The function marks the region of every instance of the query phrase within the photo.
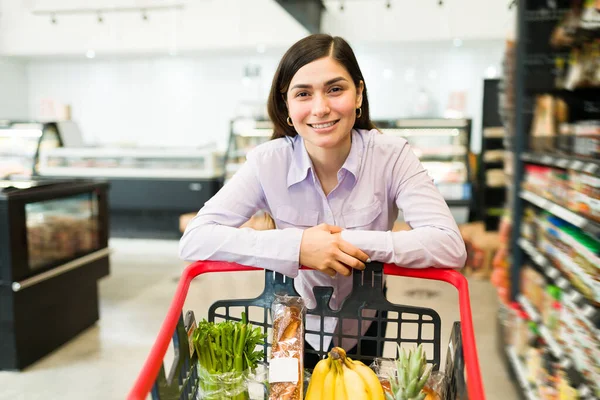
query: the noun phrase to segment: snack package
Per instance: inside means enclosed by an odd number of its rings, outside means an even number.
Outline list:
[[[272,342],[272,351],[269,363],[270,400],[303,400],[303,376],[304,338],[304,319],[306,308],[303,298],[288,296],[276,296],[272,306],[273,333]]]

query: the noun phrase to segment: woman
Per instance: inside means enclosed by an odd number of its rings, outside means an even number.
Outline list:
[[[465,246],[445,201],[404,139],[381,134],[370,121],[366,85],[352,49],[342,38],[317,34],[306,37],[292,46],[283,57],[275,74],[268,101],[269,115],[274,124],[274,139],[248,152],[246,163],[214,197],[210,199],[189,224],[180,242],[180,256],[187,260],[222,260],[269,269],[296,278],[296,289],[311,308],[315,303],[312,287],[317,286],[334,287],[331,307],[337,308],[352,289],[351,268],[364,269],[364,263],[373,260],[414,268],[435,267],[461,268],[466,258]],[[240,227],[261,209],[273,216],[277,229],[261,231]],[[400,208],[412,231],[390,232]],[[306,329],[320,330],[319,319],[307,316]],[[371,330],[366,322],[361,328],[362,335],[377,335],[376,323]],[[319,349],[319,338],[307,335],[308,345]],[[325,330],[332,333],[336,327],[335,321],[326,320]],[[357,335],[357,328],[343,328],[343,333]],[[304,364],[310,368],[317,360],[308,358]],[[300,265],[308,267],[314,271],[298,271]],[[379,355],[372,345],[371,355]],[[361,342],[361,353],[365,355],[365,349]]]

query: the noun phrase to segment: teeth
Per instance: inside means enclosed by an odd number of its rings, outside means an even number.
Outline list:
[[[335,121],[332,122],[324,124],[312,124],[313,127],[317,129],[323,129],[332,126],[337,122]]]

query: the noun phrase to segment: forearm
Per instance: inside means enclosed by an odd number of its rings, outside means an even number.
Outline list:
[[[202,223],[188,228],[181,239],[179,249],[180,257],[188,261],[205,260],[215,260],[233,262],[245,265],[276,271],[290,277],[296,277],[298,273],[300,245],[303,231],[299,229],[291,229],[258,231],[248,228],[237,228],[211,223]]]
[[[437,227],[421,227],[410,231],[388,232],[356,230],[343,230],[342,238],[364,251],[372,260],[399,265],[403,267],[416,268],[436,267],[443,268],[462,268],[466,260],[466,251],[464,243],[458,232],[450,229],[441,229]]]

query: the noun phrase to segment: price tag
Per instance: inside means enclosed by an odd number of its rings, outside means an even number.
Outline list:
[[[583,398],[590,396],[592,393],[591,394],[591,389],[586,385],[581,385],[578,389],[579,395]]]
[[[598,165],[593,163],[589,163],[585,166],[584,171],[585,172],[590,174],[594,174],[598,169]]]
[[[534,258],[534,260],[539,266],[544,267],[547,265],[547,261],[545,257],[542,255],[538,253]]]
[[[581,169],[584,165],[584,163],[578,160],[576,160],[572,162],[571,167],[572,169],[577,170],[581,170]]]
[[[297,383],[299,379],[299,362],[297,358],[293,358],[272,358],[269,364],[269,383],[288,382]]]
[[[566,168],[568,166],[569,162],[567,159],[559,159],[558,161],[557,159],[556,165],[561,168]]]
[[[593,317],[594,316],[596,312],[595,308],[588,304],[586,304],[586,305],[583,309],[583,313],[585,317],[589,319]]]
[[[565,279],[563,278],[559,278],[557,281],[557,286],[562,289],[564,290],[569,286],[569,282]]]
[[[550,267],[549,266],[546,270],[546,272],[547,276],[554,280],[555,280],[560,276],[560,272],[554,268]]]
[[[574,290],[570,293],[569,298],[569,300],[573,303],[578,303],[576,302],[580,301],[583,296],[578,292]]]
[[[546,155],[542,157],[541,162],[541,163],[546,164],[553,164],[553,158],[550,156]]]

